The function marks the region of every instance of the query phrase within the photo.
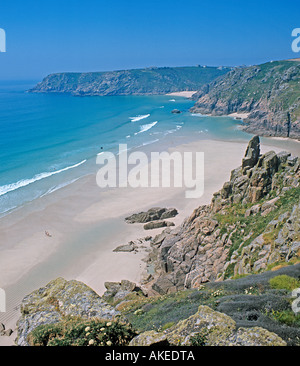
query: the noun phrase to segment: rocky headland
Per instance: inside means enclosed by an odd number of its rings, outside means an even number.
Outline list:
[[[208,114],[218,116],[225,115],[229,115],[233,113],[245,113],[249,116],[244,119],[245,124],[244,129],[249,132],[266,136],[273,136],[288,137],[300,139],[300,89],[299,85],[300,75],[300,62],[296,61],[282,61],[270,62],[260,65],[245,67],[239,67],[235,68],[225,75],[202,87],[192,98],[196,101],[195,106],[190,110],[194,113]]]
[[[143,69],[124,70],[104,72],[78,73],[60,73],[48,75],[39,83],[29,91],[36,93],[67,93],[78,96],[92,96],[97,95],[101,96],[108,95],[147,95],[164,94],[174,92],[190,90],[197,90],[204,85],[210,82],[229,71],[231,68],[224,67],[220,68],[214,67],[205,67],[198,66],[196,67],[151,67]]]

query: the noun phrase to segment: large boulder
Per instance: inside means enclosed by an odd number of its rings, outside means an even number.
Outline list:
[[[101,297],[84,283],[74,280],[68,281],[62,278],[58,278],[50,282],[45,286],[33,292],[25,297],[22,302],[20,307],[21,315],[17,323],[17,345],[22,346],[28,345],[27,338],[30,332],[40,325],[53,324],[62,321],[67,317],[76,317],[84,319],[96,318],[107,319],[111,319],[119,313],[116,310],[105,302]]]
[[[130,346],[150,346],[168,342],[169,345],[179,345],[186,346],[191,344],[191,337],[201,335],[204,346],[286,346],[286,342],[274,333],[260,327],[246,328],[240,328],[236,329],[236,322],[229,316],[213,310],[207,306],[200,306],[197,313],[186,319],[179,322],[174,326],[163,332],[159,332],[149,331],[141,334],[136,337],[130,342]]]
[[[145,230],[149,230],[158,228],[174,226],[176,225],[172,222],[168,221],[163,220],[165,221],[158,221],[150,222],[146,223],[143,227]]]
[[[141,212],[130,216],[125,218],[126,223],[146,223],[151,221],[162,220],[174,217],[178,214],[178,211],[174,208],[164,208],[154,207],[145,212]]]

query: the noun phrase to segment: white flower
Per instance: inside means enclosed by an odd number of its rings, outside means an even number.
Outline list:
[[[111,341],[107,341],[106,343],[109,347],[110,345],[111,347],[112,343]]]
[[[85,328],[85,332],[88,332],[91,328],[89,326]]]
[[[109,322],[107,323],[106,324],[107,328],[108,327],[112,325],[112,324],[113,323]]]
[[[93,339],[89,341],[89,345],[93,345],[94,344],[94,340]]]

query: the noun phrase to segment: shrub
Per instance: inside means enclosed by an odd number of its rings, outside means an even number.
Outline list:
[[[299,327],[300,325],[300,314],[297,315],[292,312],[291,310],[275,311],[273,310],[271,314],[271,317],[275,319],[277,321],[283,324],[285,324],[289,326],[294,326]]]
[[[286,275],[278,275],[280,276],[273,277],[273,278],[269,280],[269,285],[270,283],[271,288],[276,289],[285,289],[291,291],[299,287],[300,287],[300,281],[297,279],[293,277]]]
[[[56,337],[62,336],[63,334],[63,329],[62,324],[58,323],[54,323],[56,324],[51,324],[41,325],[36,328],[30,333],[28,337],[28,341],[30,345],[41,346],[46,346],[50,340],[51,340]]]
[[[205,346],[207,339],[207,335],[204,333],[197,333],[190,337],[190,345],[193,346]]]
[[[91,320],[89,321],[75,321],[63,322],[52,325],[41,325],[31,332],[28,338],[29,344],[35,346],[122,346],[127,345],[136,334],[136,333],[129,324],[127,324],[115,321],[95,320]]]
[[[168,322],[164,324],[161,329],[163,331],[172,327],[175,323],[173,322]]]

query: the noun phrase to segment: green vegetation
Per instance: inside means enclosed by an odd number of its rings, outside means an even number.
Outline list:
[[[300,327],[300,314],[297,314],[297,315],[291,310],[289,310],[275,311],[273,309],[269,316],[277,321],[282,324],[293,327]]]
[[[100,320],[80,321],[78,319],[52,324],[40,325],[30,333],[28,341],[30,345],[35,346],[122,346],[127,345],[136,334],[130,325],[115,321],[107,322],[109,321]]]
[[[200,304],[208,306],[215,310],[219,300],[219,298],[227,294],[220,285],[218,288],[207,288],[203,286],[203,288],[198,290],[186,290],[162,296],[136,299],[135,301],[124,302],[124,306],[118,308],[129,322],[140,332],[143,331],[154,330],[159,331],[167,329],[182,320],[196,313]]]
[[[281,228],[282,228],[283,222],[278,224],[272,231],[264,233],[268,224],[273,220],[278,218],[282,214],[286,212],[291,212],[292,208],[299,198],[300,194],[300,187],[290,189],[283,194],[276,203],[277,209],[274,210],[263,216],[259,212],[258,214],[245,217],[245,213],[248,208],[251,207],[251,204],[244,205],[241,203],[231,205],[225,208],[223,214],[217,213],[214,218],[219,222],[219,228],[222,234],[231,232],[230,226],[234,225],[238,228],[231,236],[232,245],[230,246],[228,256],[228,262],[231,258],[233,252],[237,250],[240,255],[242,249],[248,245],[259,235],[263,233],[263,237],[266,242],[270,244],[274,244],[274,240],[276,239]],[[234,274],[234,264],[228,266],[225,274],[225,278],[231,278]],[[261,200],[257,203],[262,204],[275,195],[275,191],[272,191],[269,197]],[[255,256],[253,256],[253,260],[255,260]],[[292,264],[296,264],[294,260]]]
[[[285,289],[291,291],[295,289],[300,287],[300,280],[298,280],[292,277],[285,275],[280,275],[275,277],[274,277],[269,281],[271,288],[276,289]]]

